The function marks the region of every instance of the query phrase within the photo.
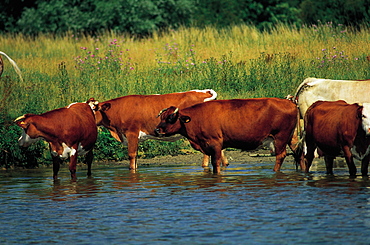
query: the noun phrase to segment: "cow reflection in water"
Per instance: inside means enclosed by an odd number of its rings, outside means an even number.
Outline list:
[[[308,172],[314,157],[314,152],[317,147],[323,152],[326,166],[327,174],[333,174],[333,161],[336,156],[343,154],[349,169],[349,174],[354,177],[357,171],[353,158],[355,157],[362,161],[361,166],[361,172],[363,176],[367,176],[370,157],[370,103],[364,103],[362,106],[357,104],[348,104],[344,101],[337,101],[333,102],[323,101],[318,101],[311,105],[308,109],[305,116],[305,142],[307,147],[306,162],[306,171]]]
[[[156,133],[161,136],[170,136],[176,134],[180,134],[188,139],[193,148],[200,151],[205,154],[210,155],[214,173],[220,173],[221,150],[230,147],[246,150],[253,150],[260,146],[266,139],[273,138],[276,157],[274,171],[279,171],[284,160],[287,154],[286,147],[289,144],[293,151],[292,139],[298,116],[298,110],[295,104],[291,101],[285,99],[271,98],[260,98],[258,99],[240,99],[212,101],[192,106],[181,110],[173,106],[168,108],[161,113],[161,121],[157,126]],[[301,168],[305,168],[297,155],[295,155],[295,159],[301,164]]]

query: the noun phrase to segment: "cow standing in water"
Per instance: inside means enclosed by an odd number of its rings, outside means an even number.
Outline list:
[[[285,99],[271,98],[260,98],[258,99],[240,99],[211,101],[206,103],[199,104],[183,109],[179,109],[173,106],[166,109],[161,116],[161,122],[157,125],[156,132],[158,135],[169,136],[176,134],[180,134],[188,139],[193,148],[200,151],[205,154],[210,155],[214,173],[220,173],[221,150],[229,147],[247,150],[252,150],[263,144],[265,140],[273,139],[276,157],[274,171],[279,171],[284,160],[287,154],[286,149],[287,144],[291,145],[293,133],[296,126],[298,113],[296,105],[292,102]]]
[[[333,161],[336,156],[343,154],[349,169],[349,173],[352,177],[356,175],[356,167],[353,160],[354,156],[362,161],[361,170],[363,176],[367,176],[370,157],[370,150],[369,146],[370,142],[370,111],[370,103],[365,103],[361,106],[357,104],[348,104],[344,101],[337,101],[333,102],[323,101],[318,101],[311,105],[308,109],[305,116],[305,140],[307,148],[306,161],[306,172],[308,172],[314,157],[314,152],[317,147],[323,152],[327,171],[327,174],[333,174]]]
[[[196,104],[213,100],[217,98],[217,93],[211,89],[204,90],[195,90],[184,92],[174,93],[159,95],[130,95],[117,98],[106,101],[100,103],[92,98],[88,101],[95,112],[96,122],[98,126],[103,126],[108,129],[112,136],[117,140],[128,146],[128,152],[130,164],[129,168],[132,170],[137,170],[137,152],[139,143],[148,139],[175,141],[184,137],[176,136],[169,138],[158,138],[154,130],[159,121],[158,116],[158,112],[162,109],[175,104],[178,108],[184,108]],[[205,154],[203,161],[203,166],[208,166],[209,157]],[[226,157],[223,157],[223,164],[228,165]]]
[[[17,118],[14,122],[23,129],[22,135],[19,139],[19,146],[27,147],[38,140],[43,139],[49,143],[51,155],[53,160],[53,176],[56,181],[60,165],[63,159],[69,158],[69,168],[72,180],[76,180],[76,173],[77,155],[86,155],[86,163],[88,167],[87,175],[91,177],[91,166],[93,158],[93,148],[97,139],[97,128],[93,111],[87,103],[75,103],[65,107],[49,111],[39,115],[31,114],[26,114]]]

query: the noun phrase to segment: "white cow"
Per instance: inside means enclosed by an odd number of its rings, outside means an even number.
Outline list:
[[[300,84],[293,99],[294,99],[298,106],[300,111],[301,117],[303,118],[309,106],[310,106],[315,102],[319,100],[326,101],[332,101],[343,100],[350,104],[355,103],[370,103],[370,80],[357,80],[359,81],[341,80],[322,79],[314,78],[307,78]]]
[[[3,61],[1,57],[2,56],[6,57],[14,68],[16,72],[19,76],[20,80],[23,81],[23,79],[21,73],[21,72],[15,61],[10,58],[7,54],[1,51],[0,52],[0,76],[2,75],[4,67],[4,65]]]

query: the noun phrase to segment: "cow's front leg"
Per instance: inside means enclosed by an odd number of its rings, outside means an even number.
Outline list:
[[[210,156],[205,154],[203,154],[203,156],[202,167],[205,168],[209,166]]]
[[[60,156],[53,156],[52,154],[53,168],[53,179],[56,180],[57,180],[58,176],[59,168],[60,170],[60,165],[62,161],[59,157]]]
[[[215,150],[211,155],[211,160],[213,168],[213,173],[215,174],[219,174],[221,171],[220,164],[221,166],[221,154],[222,156],[221,150]]]
[[[202,166],[203,168],[208,167],[210,159],[210,156],[205,154],[203,155],[203,159]],[[224,153],[224,150],[222,150],[221,153],[222,162],[222,166],[227,167],[229,165],[228,160]]]
[[[77,177],[76,178],[76,173],[77,157],[77,152],[74,152],[76,153],[70,155],[70,159],[69,168],[71,176],[72,181],[76,181]]]
[[[137,168],[137,160],[136,162],[139,141],[137,133],[131,133],[126,135],[127,140],[128,144],[128,148],[129,164],[129,169],[132,170],[136,170]]]

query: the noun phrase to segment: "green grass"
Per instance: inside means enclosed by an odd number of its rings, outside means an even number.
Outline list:
[[[294,94],[296,87],[307,77],[316,77],[336,79],[370,79],[370,68],[368,44],[370,40],[370,29],[365,25],[359,30],[352,30],[343,26],[332,26],[328,23],[317,26],[304,27],[297,29],[285,25],[277,26],[272,32],[260,32],[255,27],[243,25],[220,30],[209,27],[203,29],[193,28],[180,28],[179,30],[156,33],[150,38],[138,40],[111,32],[106,32],[96,37],[76,35],[67,32],[64,36],[41,35],[36,38],[31,38],[20,35],[0,35],[1,50],[15,60],[22,71],[24,82],[20,82],[16,74],[5,59],[5,70],[1,81],[5,81],[4,77],[9,76],[10,81],[0,83],[0,93],[3,98],[0,106],[3,117],[7,120],[13,119],[25,113],[39,113],[64,106],[75,101],[85,101],[92,96],[100,101],[131,94],[147,94],[177,92],[186,90],[211,88],[218,92],[220,99],[263,97],[284,97],[289,94]],[[173,149],[165,151],[162,143],[152,142],[142,144],[143,156],[149,157],[158,154],[177,154]],[[101,147],[97,155],[102,159],[115,154]],[[111,147],[114,151],[123,150],[113,143],[106,143],[107,147]],[[189,146],[179,143],[175,143],[167,147],[180,148]],[[126,157],[120,153],[112,159],[121,159]],[[160,148],[164,150],[151,152],[150,148]]]

